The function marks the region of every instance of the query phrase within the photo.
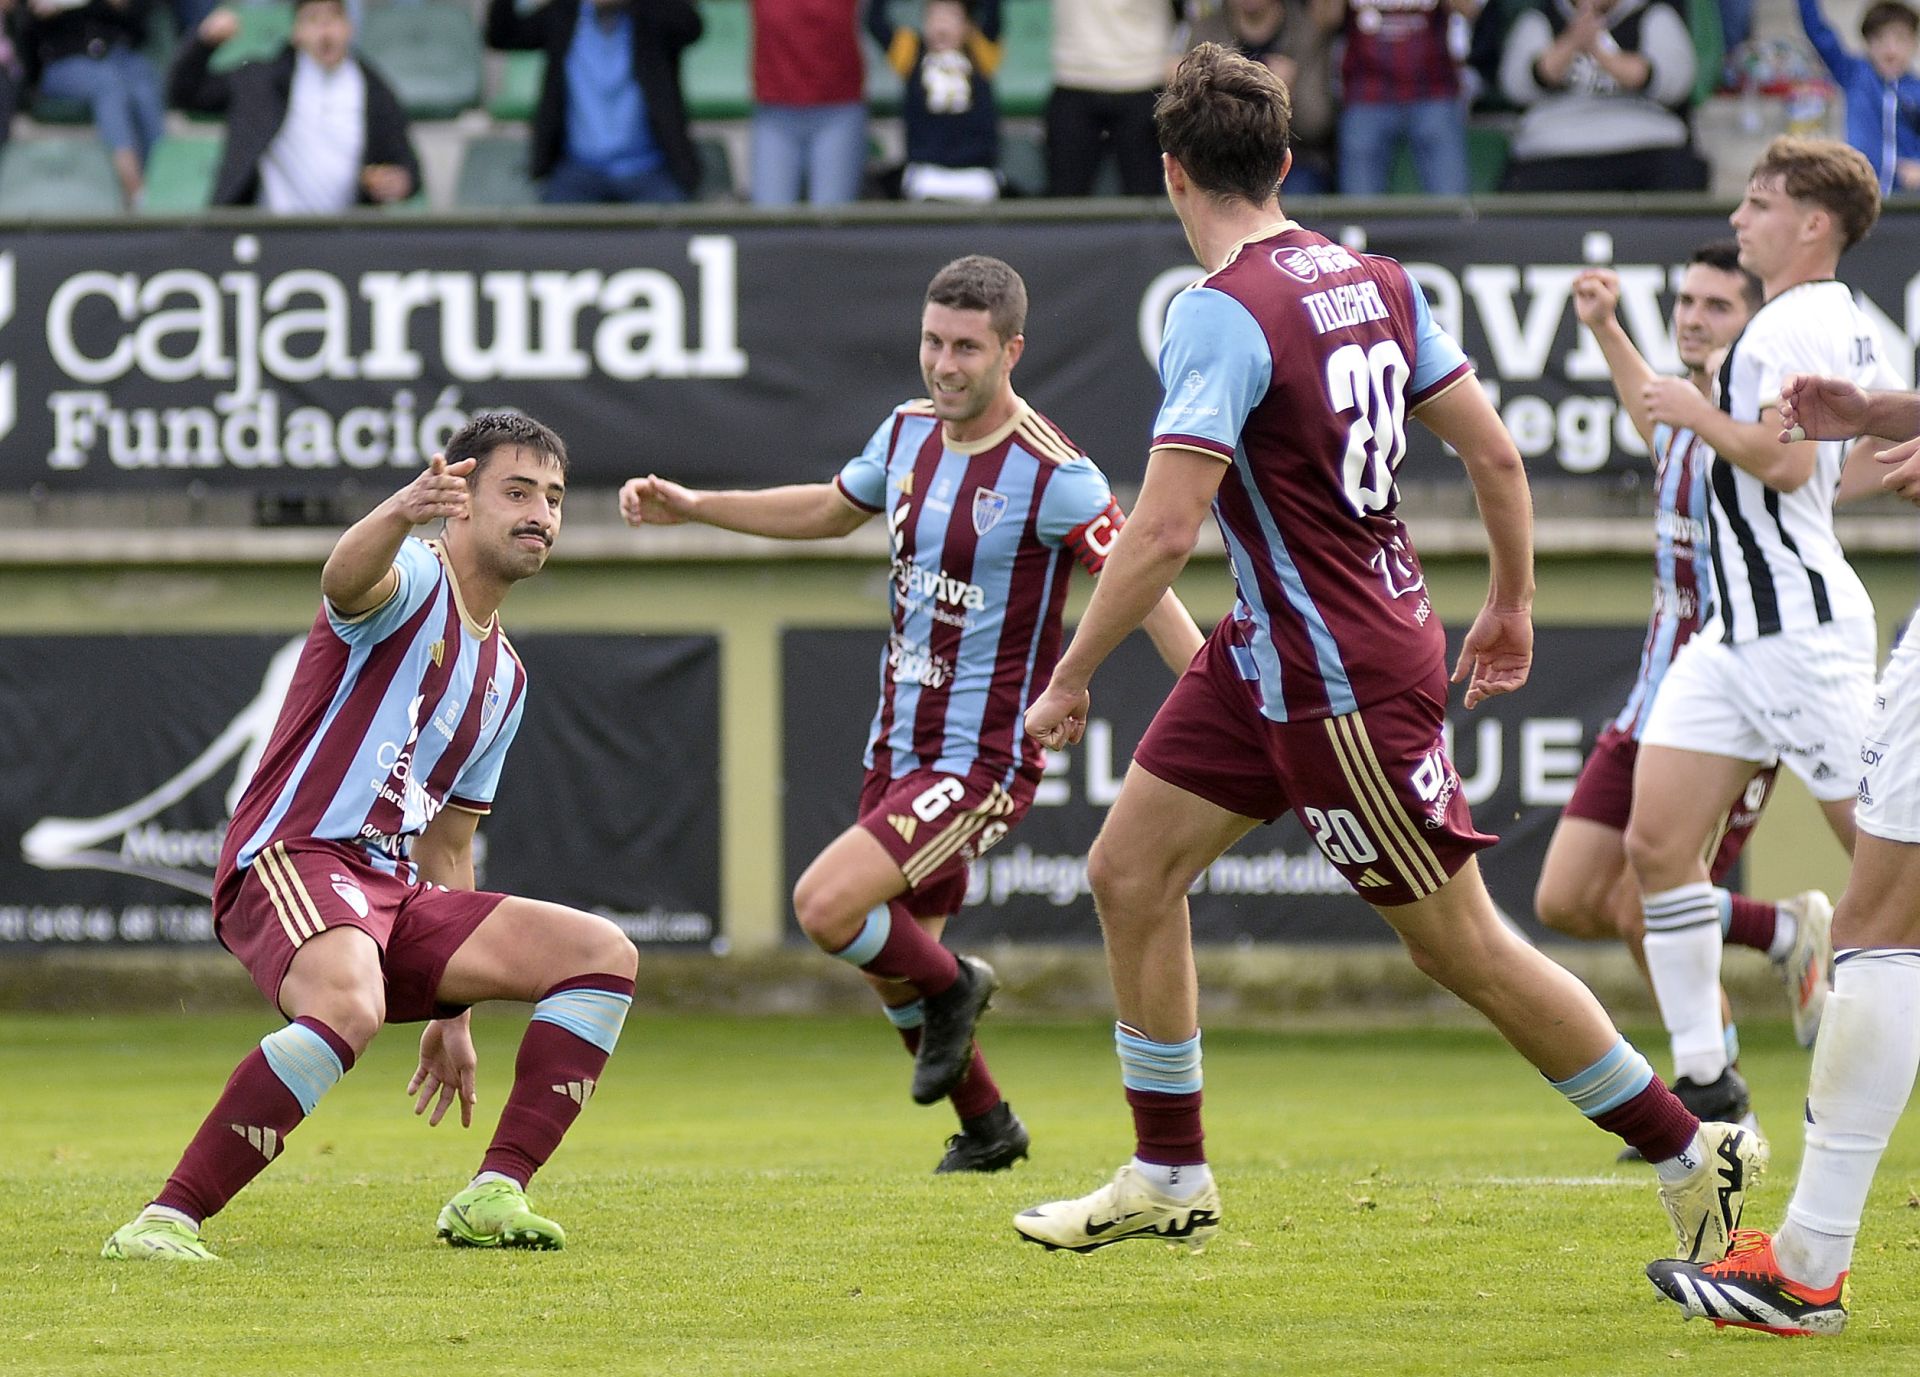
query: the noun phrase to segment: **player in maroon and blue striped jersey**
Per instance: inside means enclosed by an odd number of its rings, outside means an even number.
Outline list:
[[[1137,1140],[1134,1159],[1090,1196],[1041,1205],[1014,1218],[1019,1235],[1047,1247],[1087,1251],[1129,1238],[1177,1239],[1199,1247],[1219,1227],[1220,1198],[1203,1152],[1201,1055],[1187,888],[1221,852],[1264,820],[1295,812],[1327,858],[1397,932],[1421,969],[1474,1006],[1586,1115],[1640,1149],[1655,1166],[1682,1255],[1725,1255],[1758,1154],[1758,1140],[1737,1125],[1700,1124],[1616,1031],[1591,992],[1503,923],[1480,878],[1473,853],[1493,841],[1475,830],[1442,734],[1448,685],[1443,634],[1396,504],[1407,416],[1414,414],[1460,455],[1490,542],[1491,589],[1457,660],[1467,708],[1524,684],[1532,660],[1530,499],[1520,456],[1457,346],[1434,324],[1419,288],[1396,261],[1358,254],[1286,219],[1278,196],[1290,160],[1288,92],[1265,67],[1209,43],[1186,56],[1155,109],[1168,193],[1206,276],[1172,304],[1160,354],[1165,393],[1140,501],[1071,644],[1026,718],[1043,745],[1071,744],[1085,730],[1090,676],[1182,569],[1210,507],[1225,535],[1240,600],[1155,715],[1089,861],[1119,1007],[1116,1043]]]
[[[1025,286],[1011,266],[975,255],[947,265],[929,284],[921,321],[920,362],[929,397],[897,408],[831,482],[740,492],[697,492],[654,476],[632,480],[621,490],[622,513],[634,526],[696,521],[732,530],[788,538],[838,537],[883,514],[891,537],[890,625],[857,822],[826,848],[800,878],[793,896],[799,923],[818,946],[867,972],[916,1061],[912,1096],[923,1105],[950,1096],[962,1125],[936,1171],[997,1171],[1026,1154],[1028,1138],[974,1046],[973,1029],[993,989],[993,972],[975,957],[956,958],[937,938],[966,895],[968,864],[1024,816],[1042,773],[1041,748],[1022,731],[1021,716],[1058,655],[1067,584],[1075,563],[1097,574],[1124,520],[1103,474],[1069,439],[1014,392],[1009,377],[1024,348]],[[1147,629],[1170,666],[1181,671],[1202,643],[1192,619],[1169,591],[1146,616]]]
[[[526,677],[496,615],[512,585],[541,571],[560,526],[567,453],[557,434],[523,415],[496,413],[474,417],[419,476],[341,536],[321,573],[322,602],[270,740],[230,822],[215,878],[215,932],[288,1022],[241,1062],[159,1196],[106,1242],[102,1256],[117,1260],[212,1260],[198,1228],[283,1151],[286,1140],[387,1023],[428,1022],[409,1092],[436,1125],[457,1098],[463,1125],[471,1123],[476,1062],[466,1011],[482,999],[534,1002],[508,1099],[478,1175],[440,1211],[438,1236],[457,1246],[561,1248],[565,1231],[529,1210],[524,1190],[590,1097],[630,1007],[637,956],[630,941],[606,919],[565,907],[476,890],[472,847],[524,709]],[[415,527],[444,518],[440,540],[414,539]]]

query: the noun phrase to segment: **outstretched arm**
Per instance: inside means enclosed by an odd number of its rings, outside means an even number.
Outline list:
[[[1190,556],[1200,527],[1227,469],[1219,458],[1185,448],[1163,447],[1152,451],[1138,502],[1107,559],[1090,604],[1048,685],[1030,706],[1025,719],[1027,732],[1044,746],[1056,749],[1078,742],[1085,731],[1091,677],[1123,639],[1157,609]]]
[[[1646,383],[1642,390],[1651,419],[1696,432],[1718,456],[1753,475],[1768,487],[1781,492],[1793,492],[1810,480],[1817,462],[1817,447],[1813,442],[1781,443],[1778,437],[1785,429],[1778,406],[1765,407],[1757,421],[1739,422],[1713,405],[1690,383],[1682,379],[1661,377]]]
[[[1642,440],[1651,450],[1653,426],[1643,394],[1644,385],[1656,376],[1619,321],[1616,313],[1620,292],[1618,275],[1609,269],[1590,269],[1579,274],[1572,286],[1576,316],[1592,332],[1606,360],[1615,392]]]
[[[468,477],[477,462],[470,458],[448,466],[443,455],[435,454],[424,472],[343,533],[322,570],[321,590],[337,612],[350,617],[380,606],[393,592],[397,579],[392,567],[401,546],[416,526],[437,519],[464,515],[468,508]]]
[[[697,491],[654,475],[629,480],[621,489],[619,500],[622,516],[632,526],[681,524],[695,522],[738,532],[782,539],[818,539],[844,536],[866,522],[875,513],[853,503],[834,483],[792,485],[759,490]]]

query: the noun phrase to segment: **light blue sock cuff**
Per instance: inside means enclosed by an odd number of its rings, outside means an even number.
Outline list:
[[[1116,1049],[1121,1063],[1123,1085],[1129,1089],[1168,1094],[1193,1094],[1202,1090],[1201,1039],[1198,1031],[1191,1039],[1175,1044],[1164,1044],[1147,1039],[1125,1025],[1116,1023],[1115,1032]]]
[[[1589,1067],[1564,1081],[1550,1082],[1586,1117],[1593,1118],[1621,1105],[1643,1091],[1654,1079],[1651,1065],[1622,1037],[1608,1053]]]
[[[850,943],[831,955],[858,967],[863,967],[877,957],[888,939],[891,929],[891,916],[889,906],[883,903],[874,907],[868,914],[860,932]]]
[[[294,1022],[261,1039],[260,1047],[270,1068],[295,1097],[304,1114],[311,1114],[322,1096],[343,1077],[344,1069],[339,1057],[318,1033],[303,1025]]]
[[[531,1021],[544,1021],[561,1028],[609,1054],[613,1052],[632,1002],[629,995],[587,988],[575,988],[548,995],[536,1004]]]
[[[1723,937],[1730,932],[1732,913],[1732,893],[1724,888],[1715,887],[1713,892],[1718,911],[1720,927]]]
[[[1739,1060],[1740,1043],[1737,1027],[1730,1022],[1723,1030],[1723,1039],[1727,1061],[1730,1065]]]
[[[911,1003],[900,1006],[884,1006],[887,1017],[894,1027],[903,1031],[921,1027],[925,1021],[924,1000],[916,1000]]]

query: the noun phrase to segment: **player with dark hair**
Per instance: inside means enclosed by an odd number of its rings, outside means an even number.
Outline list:
[[[1835,969],[1805,1103],[1805,1153],[1785,1221],[1775,1235],[1742,1229],[1728,1257],[1715,1265],[1653,1262],[1646,1271],[1656,1287],[1689,1315],[1781,1335],[1838,1335],[1848,1320],[1851,1261],[1872,1181],[1920,1071],[1920,729],[1920,653],[1909,622],[1876,688],[1861,747],[1852,871],[1833,918]],[[1901,442],[1873,456],[1861,483],[1920,504],[1920,393],[1864,390],[1845,376],[1789,376],[1780,384],[1778,410],[1782,444],[1866,436]]]
[[[897,407],[833,481],[750,491],[694,491],[655,476],[630,480],[620,492],[621,511],[633,526],[693,522],[789,540],[840,537],[884,513],[892,544],[891,621],[856,821],[808,866],[793,892],[797,921],[817,946],[866,972],[916,1062],[911,1096],[924,1105],[950,1096],[962,1125],[935,1171],[994,1171],[1026,1155],[1029,1135],[1003,1098],[974,1042],[974,1027],[996,983],[985,961],[955,957],[938,938],[966,894],[968,865],[1025,815],[1042,774],[1043,756],[1021,730],[1021,715],[1058,654],[1068,580],[1075,562],[1097,574],[1124,519],[1103,474],[1062,432],[1014,393],[1010,376],[1023,351],[1027,293],[1019,274],[1001,260],[973,255],[946,265],[929,284],[921,316],[920,366],[930,397]],[[1183,606],[1167,591],[1146,619],[1155,645],[1176,673],[1190,661],[1202,639]]]
[[[1642,388],[1656,376],[1616,317],[1620,282],[1611,270],[1595,267],[1574,280],[1575,311],[1606,357],[1620,403],[1652,454],[1657,501],[1653,610],[1636,680],[1624,707],[1595,742],[1549,845],[1535,899],[1536,915],[1554,929],[1585,939],[1621,938],[1643,968],[1641,903],[1625,850],[1639,737],[1672,657],[1712,617],[1714,601],[1705,519],[1710,451],[1694,432],[1649,418]],[[1787,988],[1796,1033],[1803,1046],[1811,1046],[1825,994],[1830,904],[1818,890],[1775,904],[1750,899],[1722,887],[1760,816],[1774,781],[1777,761],[1757,768],[1720,827],[1709,875],[1726,941],[1768,953]],[[1689,382],[1705,396],[1712,390],[1711,368],[1762,303],[1762,283],[1739,266],[1737,243],[1727,240],[1706,244],[1691,256],[1675,295],[1674,336]],[[1754,1125],[1746,1085],[1730,1064],[1719,1080],[1703,1085],[1681,1076],[1672,1088],[1697,1116]],[[1729,1062],[1737,1058],[1737,1033],[1729,1015],[1724,1019]]]
[[[1453,670],[1468,708],[1526,682],[1532,656],[1531,515],[1523,462],[1457,345],[1435,325],[1420,288],[1398,262],[1356,253],[1286,219],[1278,200],[1288,163],[1288,93],[1267,68],[1209,43],[1185,57],[1156,107],[1167,191],[1206,276],[1172,303],[1161,348],[1162,402],[1141,497],[1073,640],[1026,720],[1043,745],[1067,745],[1085,732],[1091,675],[1183,567],[1210,507],[1225,537],[1240,598],[1149,726],[1089,860],[1120,1015],[1115,1038],[1137,1143],[1133,1160],[1090,1196],[1036,1206],[1013,1220],[1024,1239],[1082,1252],[1134,1237],[1204,1242],[1218,1227],[1221,1201],[1203,1152],[1201,1052],[1186,892],[1225,848],[1265,820],[1296,812],[1327,859],[1399,934],[1419,968],[1476,1008],[1583,1113],[1652,1161],[1683,1257],[1724,1255],[1758,1157],[1758,1140],[1738,1125],[1700,1123],[1616,1031],[1589,990],[1503,924],[1481,881],[1473,854],[1494,840],[1476,831],[1445,743],[1445,638],[1397,506],[1396,470],[1406,452],[1405,418],[1414,414],[1462,457],[1491,545],[1491,586]]]
[[[1865,386],[1892,382],[1872,325],[1835,274],[1842,254],[1865,236],[1879,214],[1879,187],[1863,154],[1835,141],[1780,138],[1765,150],[1732,217],[1742,266],[1762,280],[1765,302],[1726,353],[1713,402],[1681,378],[1648,378],[1640,388],[1651,421],[1694,432],[1711,450],[1706,510],[1716,605],[1714,620],[1678,652],[1642,729],[1625,847],[1642,895],[1645,958],[1670,1041],[1675,1076],[1707,1090],[1734,1082],[1721,1013],[1722,908],[1705,860],[1716,830],[1760,766],[1778,758],[1807,785],[1839,843],[1851,851],[1858,743],[1872,691],[1877,648],[1873,605],[1833,532],[1833,504],[1852,490],[1862,472],[1841,441],[1778,443],[1778,400],[1783,379],[1801,371],[1848,377]],[[1808,990],[1826,978],[1829,945],[1821,939],[1799,973]],[[1796,1030],[1810,1042],[1817,999],[1796,1013]]]
[[[455,1098],[470,1125],[476,1064],[467,1011],[480,1000],[511,999],[535,1004],[506,1104],[478,1175],[440,1211],[437,1234],[454,1246],[559,1249],[565,1231],[529,1210],[524,1189],[590,1098],[630,1007],[637,959],[632,943],[606,919],[558,905],[475,890],[473,839],[525,710],[526,675],[496,616],[512,585],[541,571],[560,527],[566,448],[549,428],[516,413],[477,415],[419,475],[342,535],[321,573],[322,602],[273,733],[231,819],[214,880],[215,932],[287,1022],[242,1061],[154,1203],[108,1239],[102,1256],[119,1260],[214,1260],[198,1229],[283,1151],[286,1140],[387,1023],[428,1021],[409,1092],[436,1126]],[[413,539],[415,527],[444,518],[440,540]]]

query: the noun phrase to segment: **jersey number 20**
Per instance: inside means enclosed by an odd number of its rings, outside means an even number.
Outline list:
[[[1406,454],[1405,410],[1407,381],[1411,371],[1398,342],[1387,338],[1367,348],[1355,343],[1341,346],[1327,358],[1326,373],[1329,401],[1337,414],[1354,413],[1349,426],[1342,473],[1345,495],[1358,516],[1386,508],[1393,490],[1395,472]]]

